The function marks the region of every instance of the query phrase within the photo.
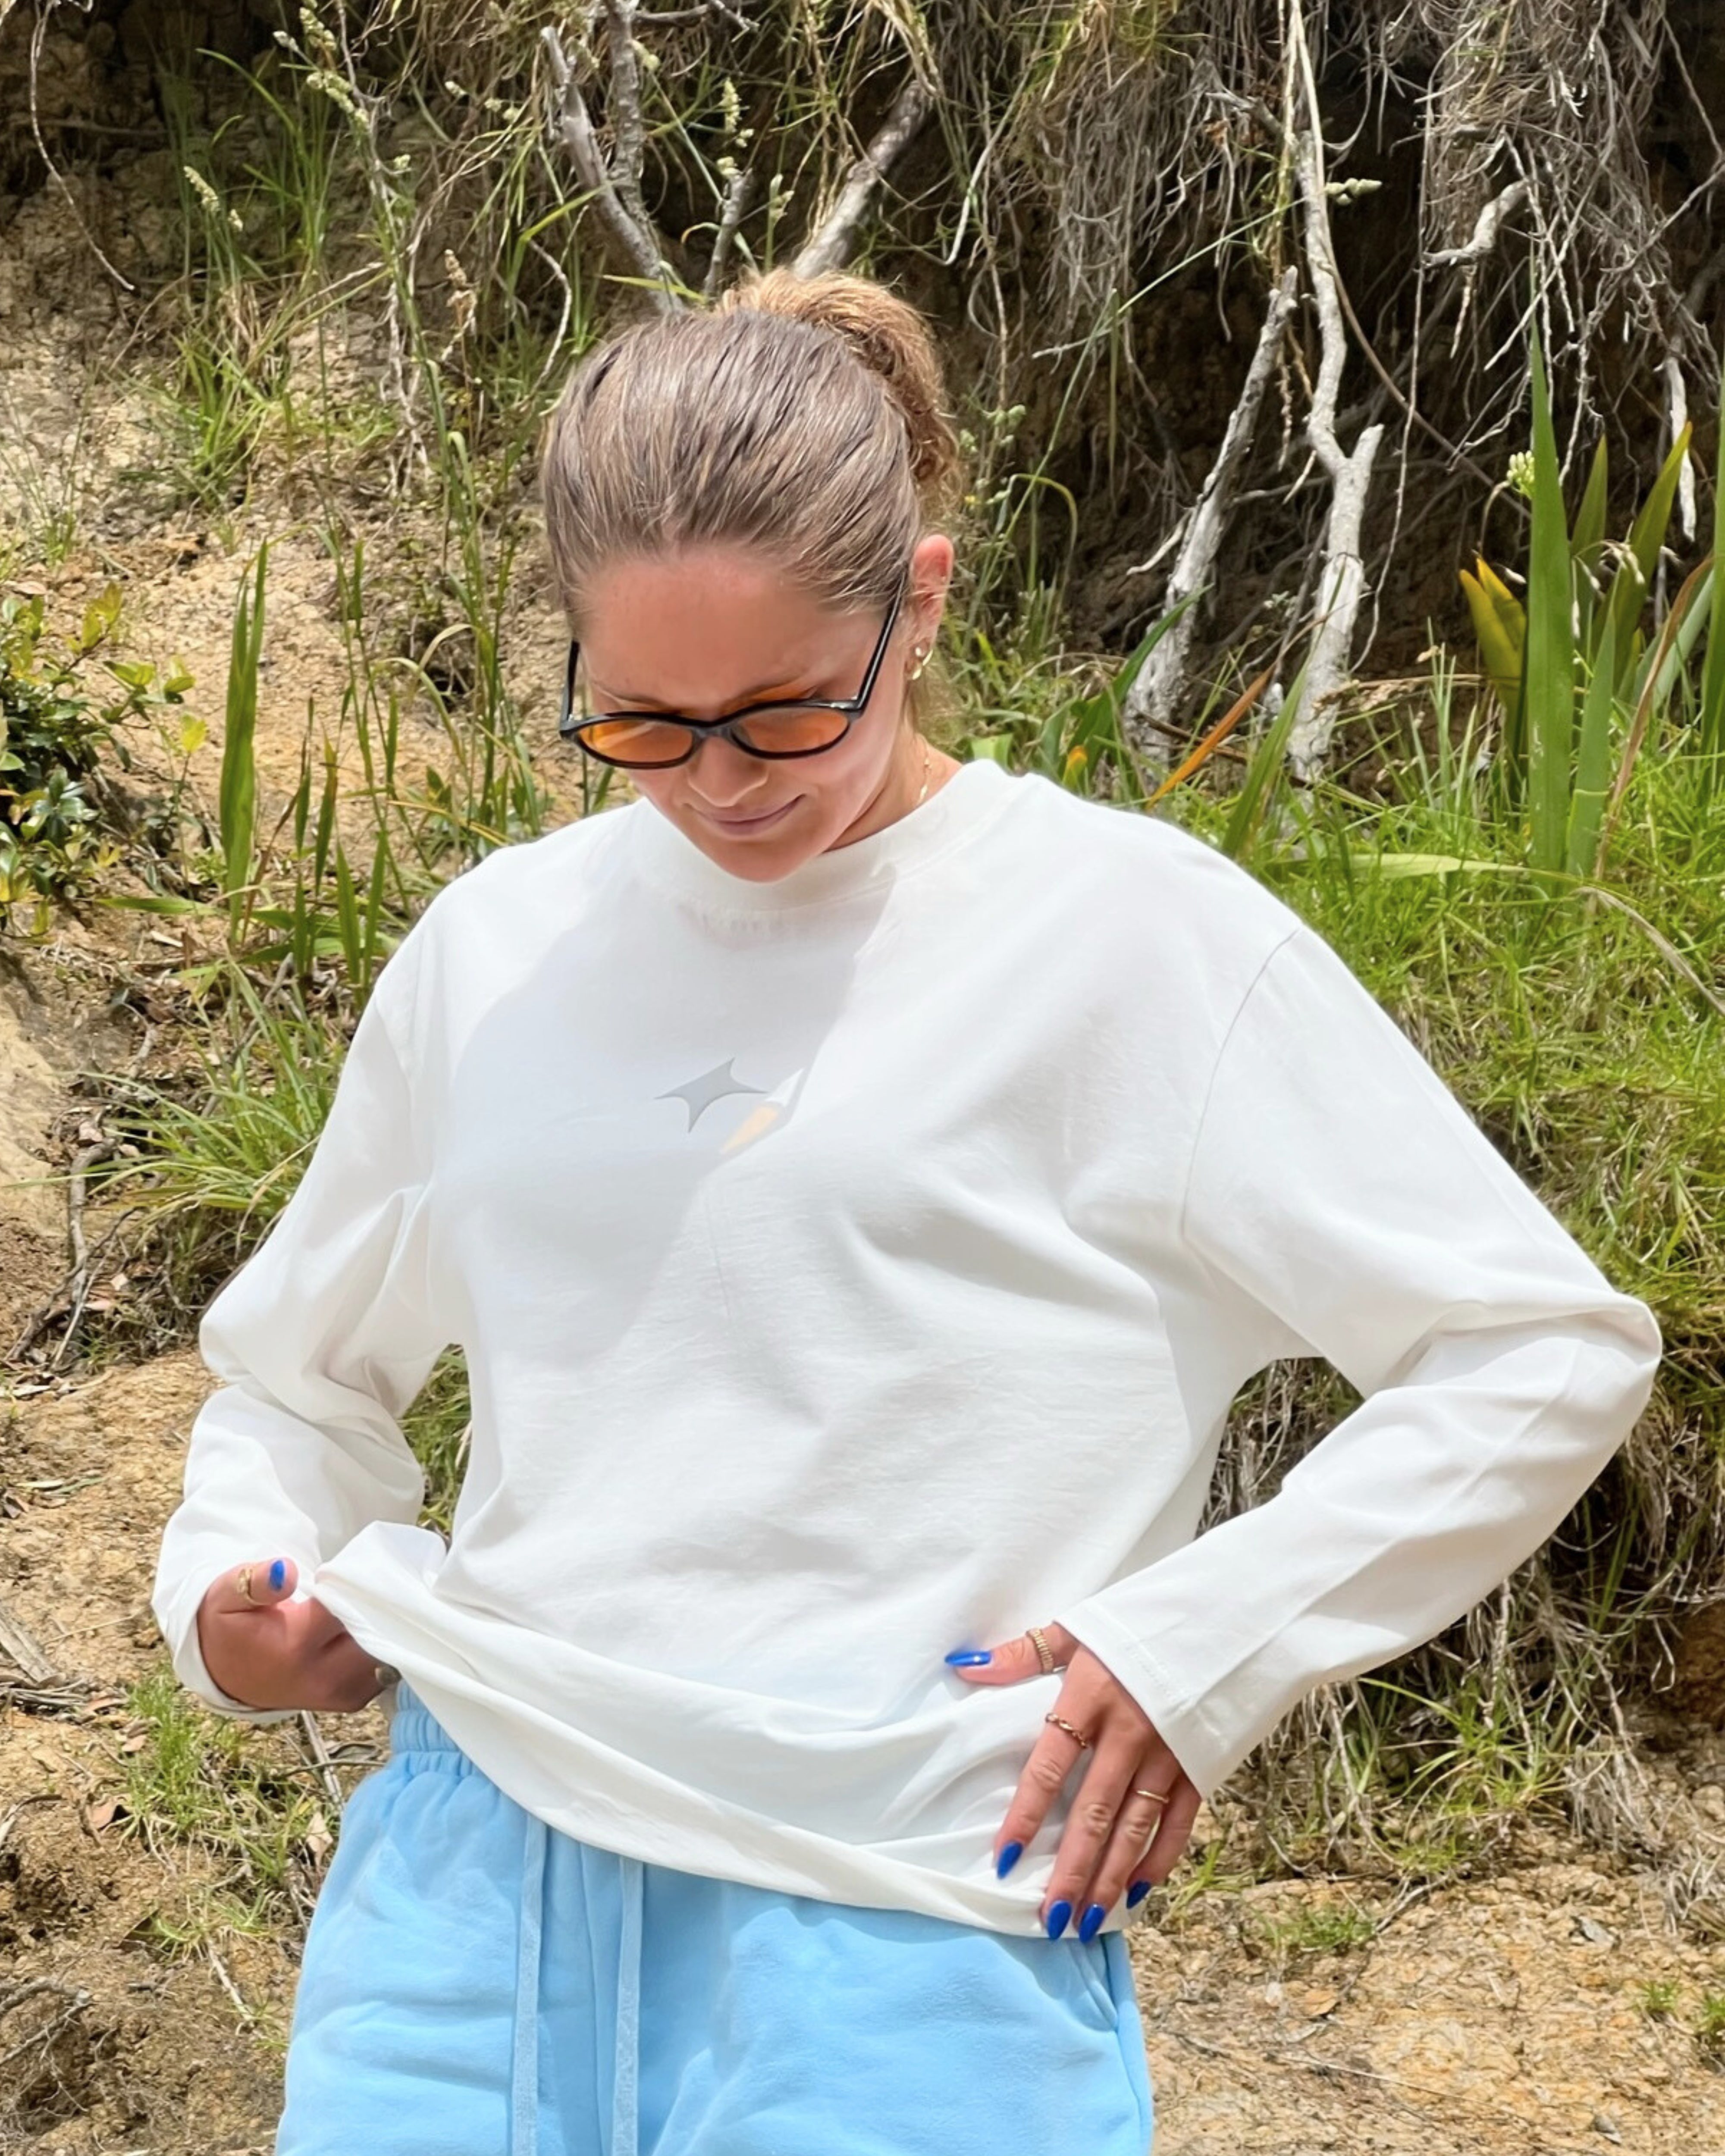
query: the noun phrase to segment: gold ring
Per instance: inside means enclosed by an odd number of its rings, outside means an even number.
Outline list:
[[[1052,1673],[1058,1666],[1041,1627],[1034,1625],[1028,1628],[1026,1635],[1035,1650],[1042,1673]]]
[[[1130,1794],[1164,1805],[1172,1800],[1169,1794],[1134,1787]]]
[[[236,1589],[244,1600],[254,1606],[259,1606],[251,1591],[251,1584],[254,1568],[253,1563],[248,1563],[239,1567],[236,1577]]]
[[[1079,1729],[1056,1713],[1051,1712],[1044,1715],[1045,1722],[1055,1726],[1078,1743],[1081,1748],[1088,1748],[1092,1742],[1089,1734]]]

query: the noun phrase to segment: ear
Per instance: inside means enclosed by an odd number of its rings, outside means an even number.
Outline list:
[[[919,542],[911,558],[912,601],[910,609],[914,642],[932,647],[937,638],[954,567],[954,551],[951,539],[942,532],[929,532]]]

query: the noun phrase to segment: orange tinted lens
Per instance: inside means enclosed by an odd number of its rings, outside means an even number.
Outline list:
[[[688,728],[651,719],[601,718],[582,725],[578,737],[602,757],[614,757],[620,762],[644,766],[676,763],[688,754],[691,739]]]
[[[793,706],[749,717],[738,730],[746,745],[769,754],[789,754],[820,749],[833,745],[844,733],[847,724],[845,714],[813,706]]]

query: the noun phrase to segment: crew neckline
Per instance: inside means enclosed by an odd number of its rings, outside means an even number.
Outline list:
[[[893,822],[851,844],[819,854],[782,877],[761,882],[736,875],[710,858],[647,799],[639,798],[621,814],[635,823],[629,852],[637,870],[656,886],[711,911],[737,914],[778,914],[858,896],[928,865],[991,822],[1013,796],[1013,776],[991,758],[964,762],[933,796]]]

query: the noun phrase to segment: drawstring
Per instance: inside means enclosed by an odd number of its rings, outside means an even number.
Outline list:
[[[620,1912],[611,2156],[638,2156],[639,1992],[643,1903],[643,1866],[638,1860],[619,1858]]]
[[[537,1816],[524,1810],[525,1839],[518,1933],[518,1957],[511,2088],[510,2156],[537,2156],[538,2042],[538,1998],[543,1914],[543,1889],[547,1829]]]

